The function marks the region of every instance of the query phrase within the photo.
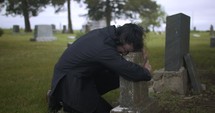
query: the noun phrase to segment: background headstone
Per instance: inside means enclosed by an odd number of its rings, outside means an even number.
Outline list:
[[[62,33],[67,33],[66,25],[63,25],[63,28]]]
[[[210,34],[212,38],[214,35],[214,29],[212,24],[210,27]]]
[[[56,26],[53,24],[51,24],[53,32],[55,33],[56,31]]]
[[[19,25],[13,25],[13,33],[19,33],[20,31]]]
[[[51,25],[36,25],[35,28],[34,34],[34,38],[30,40],[33,41],[51,41],[56,40],[56,37],[53,36],[53,32],[52,27]]]
[[[215,37],[213,25],[211,25],[210,28],[210,36],[211,34],[210,43],[210,47],[215,47]]]
[[[181,13],[178,14],[170,16],[167,17],[166,33],[166,37],[165,56],[165,71],[178,71],[183,65],[183,56],[189,52],[189,44],[190,26],[190,17]]]

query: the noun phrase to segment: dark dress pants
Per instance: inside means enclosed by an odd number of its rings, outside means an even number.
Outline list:
[[[119,77],[118,75],[113,73],[109,71],[99,71],[101,72],[97,72],[94,77],[94,81],[98,92],[101,96],[106,93],[110,91],[119,87]],[[110,113],[110,111],[112,108],[112,107],[106,100],[101,97],[99,99],[99,103],[97,105],[96,110],[92,113]],[[67,89],[63,88],[65,84],[69,84],[68,83],[64,83],[68,80],[64,80],[68,77],[64,77],[58,85],[58,86],[55,92],[58,92],[56,96],[57,98],[58,96],[57,100],[61,100],[62,97],[60,96],[65,95],[60,93],[64,92],[66,91],[62,91]],[[65,112],[68,113],[82,113],[78,111],[62,103],[62,106]]]

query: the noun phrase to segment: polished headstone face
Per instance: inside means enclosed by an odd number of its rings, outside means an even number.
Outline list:
[[[189,52],[189,43],[190,25],[190,17],[185,15],[181,13],[178,14],[170,16],[167,17],[166,35],[166,39],[165,54],[165,71],[178,71],[183,65],[183,56]]]
[[[35,26],[34,39],[33,37],[32,41],[51,41],[56,39],[53,35],[53,30],[51,25],[37,25]]]

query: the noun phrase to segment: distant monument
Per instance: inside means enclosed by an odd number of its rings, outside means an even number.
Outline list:
[[[13,33],[19,33],[20,31],[19,25],[13,25]]]
[[[35,28],[34,34],[34,38],[30,39],[32,41],[51,41],[56,40],[56,37],[53,36],[53,27],[50,25],[36,25]]]
[[[210,42],[210,47],[215,47],[215,37],[213,25],[211,25],[210,28],[210,37],[211,35]]]
[[[63,28],[62,33],[67,33],[66,25],[63,25]]]
[[[54,34],[57,30],[56,29],[56,26],[53,24],[51,24],[53,32]]]

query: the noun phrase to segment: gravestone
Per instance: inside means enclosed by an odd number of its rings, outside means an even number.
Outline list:
[[[210,30],[210,36],[211,34],[210,43],[210,47],[215,47],[215,36],[214,32],[213,25],[211,25]]]
[[[129,81],[121,77],[120,78],[120,96],[119,100],[120,105],[112,109],[110,113],[157,113],[159,109],[157,104],[153,99],[148,96],[148,87],[147,82],[143,81],[137,82]],[[127,55],[126,59],[137,64],[142,65],[143,61],[142,54],[141,52],[137,53],[131,53],[128,55]]]
[[[198,94],[200,94],[202,90],[201,84],[200,84],[196,69],[196,68],[193,62],[190,54],[186,54],[184,57],[185,62],[189,75],[189,76],[193,90],[193,93]]]
[[[31,41],[51,41],[56,40],[56,37],[53,36],[53,32],[52,27],[51,25],[36,25],[35,28],[34,34],[34,38],[31,39]]]
[[[51,24],[53,32],[55,33],[56,31],[56,26],[53,24]]]
[[[13,25],[13,33],[19,33],[20,31],[19,25]]]
[[[212,24],[210,27],[210,36],[214,36],[214,29]]]
[[[62,33],[67,33],[66,25],[63,25],[63,28]]]
[[[194,25],[193,31],[196,32],[197,30],[195,26]]]
[[[170,16],[167,17],[166,34],[165,54],[165,71],[177,71],[184,65],[183,62],[183,56],[189,52],[189,44],[190,26],[190,17],[181,13],[177,14]]]
[[[165,58],[165,64],[164,68],[159,70],[155,70],[153,76],[153,84],[151,88],[154,92],[159,93],[163,91],[169,90],[182,95],[186,95],[188,92],[189,85],[188,80],[189,82],[187,70],[184,66],[184,55],[185,55],[190,52],[189,51],[189,43],[190,23],[190,17],[181,13],[173,15],[167,17],[166,33],[166,37]]]

